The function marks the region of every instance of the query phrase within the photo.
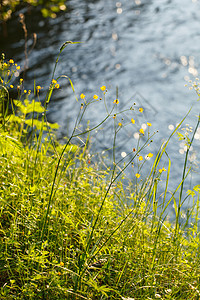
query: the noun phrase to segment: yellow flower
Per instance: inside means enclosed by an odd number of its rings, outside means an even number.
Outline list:
[[[163,167],[162,169],[159,169],[159,173],[165,172],[167,170]]]
[[[141,128],[139,131],[140,133],[144,135],[144,130]]]
[[[52,84],[56,84],[58,82],[54,79],[52,79]]]
[[[120,122],[117,124],[120,126],[122,126],[122,123]]]
[[[135,174],[136,178],[140,178],[141,175],[138,173]]]
[[[14,60],[12,59],[10,59],[9,62],[10,64],[14,64]]]
[[[144,160],[143,159],[142,155],[141,157],[140,155],[138,159],[140,160],[138,161],[140,161]]]
[[[117,99],[112,102],[118,104],[119,102],[119,100]]]
[[[103,91],[107,90],[106,89],[106,86],[102,86],[100,89]]]
[[[143,112],[143,108],[139,108],[139,112],[143,113],[141,112]]]
[[[134,125],[135,123],[135,121],[132,117],[131,121]]]
[[[61,272],[58,272],[58,275],[61,276]]]
[[[60,85],[57,83],[56,85],[55,83],[55,88],[58,89],[59,89]]]
[[[98,97],[96,94],[93,96],[93,100],[94,98],[95,100],[99,98]]]
[[[149,122],[147,122],[147,126],[149,126],[149,127],[153,125]]]
[[[20,66],[17,66],[16,69],[19,70],[20,70]]]
[[[80,96],[81,99],[84,99],[85,97],[86,96],[82,93]]]
[[[64,264],[61,260],[60,265],[60,266],[64,266]]]
[[[147,156],[150,158],[153,157],[153,153],[149,153]]]
[[[11,84],[10,87],[11,88],[15,87]]]
[[[24,93],[27,93],[27,90],[24,90]]]
[[[36,86],[37,92],[38,90],[38,93],[41,88],[41,86]]]
[[[20,78],[20,84],[22,84],[23,80],[23,78]]]
[[[4,63],[3,66],[6,67],[9,65],[6,63]]]

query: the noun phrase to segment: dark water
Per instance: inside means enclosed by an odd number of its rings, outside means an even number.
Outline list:
[[[29,69],[26,73],[26,88],[32,88],[33,81],[47,89],[55,61],[61,45],[67,40],[83,42],[76,45],[70,45],[63,51],[55,75],[68,75],[73,81],[77,95],[84,93],[88,99],[92,99],[93,94],[102,95],[100,87],[106,85],[108,92],[106,97],[109,108],[113,105],[113,101],[116,97],[116,86],[118,86],[119,96],[119,111],[129,107],[136,101],[136,110],[127,112],[118,118],[120,122],[122,116],[124,125],[133,117],[137,124],[122,128],[117,139],[118,145],[116,152],[119,158],[137,145],[136,133],[141,126],[148,121],[152,123],[151,132],[159,130],[153,139],[153,144],[143,153],[153,152],[156,156],[156,152],[163,141],[167,139],[176,125],[184,116],[194,103],[194,107],[186,122],[194,127],[199,110],[196,93],[184,86],[191,78],[193,82],[198,75],[200,60],[200,23],[199,19],[200,5],[199,0],[150,0],[120,1],[106,0],[87,1],[67,0],[68,10],[53,20],[42,19],[38,12],[25,13],[28,32],[28,47],[31,48],[33,32],[37,32],[37,44],[29,56]],[[68,134],[72,128],[80,105],[76,101],[69,85],[62,77],[59,81],[61,89],[55,92],[53,99],[49,106],[49,118],[61,125],[60,135],[64,136]],[[22,67],[24,63],[24,35],[17,14],[7,25],[8,37],[4,39],[1,30],[1,51],[5,51],[8,58],[13,57]],[[181,175],[184,153],[184,143],[179,142],[177,136],[170,143],[167,151],[172,162],[171,185],[176,186]],[[109,123],[101,126],[101,130],[94,134],[93,143],[95,151],[101,152],[112,146],[112,127]],[[107,115],[103,103],[103,101],[91,106],[85,116],[84,125],[90,119],[90,126],[96,125]],[[200,131],[198,131],[191,156],[191,161],[197,162],[199,149]],[[198,168],[189,179],[198,185]],[[139,106],[144,108],[144,114],[137,113]]]

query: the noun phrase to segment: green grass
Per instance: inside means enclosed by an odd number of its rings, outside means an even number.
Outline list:
[[[153,135],[148,128],[148,134],[141,131],[137,148],[120,161],[116,161],[117,142],[117,134],[125,125],[117,120],[121,113],[116,111],[116,100],[110,112],[106,104],[106,90],[101,91],[107,114],[104,120],[93,128],[88,128],[83,132],[79,131],[85,112],[92,105],[98,105],[98,98],[88,102],[81,96],[80,108],[73,132],[64,142],[58,142],[56,138],[57,125],[48,123],[46,119],[46,110],[57,83],[52,83],[42,106],[40,100],[40,87],[35,87],[33,93],[25,92],[22,80],[18,88],[18,100],[9,99],[12,77],[16,67],[12,61],[6,63],[3,57],[1,61],[0,110],[1,115],[0,134],[0,276],[1,299],[149,299],[199,299],[200,278],[199,249],[199,197],[200,187],[196,186],[184,196],[184,183],[186,179],[188,154],[199,122],[190,139],[187,140],[188,147],[183,168],[183,175],[176,190],[171,193],[171,198],[167,198],[171,162],[168,157],[168,166],[163,169],[162,158],[170,144],[170,139],[178,130],[181,124],[174,131],[167,142],[158,149],[156,157],[151,158],[152,166],[148,177],[142,180],[143,152],[151,142]],[[89,144],[91,132],[109,120],[113,120],[114,127],[113,146],[113,164],[109,167],[95,158],[91,164]],[[137,167],[135,180],[124,180],[124,171],[134,163]],[[194,203],[188,210],[184,218],[182,206],[189,197]],[[175,219],[171,223],[167,217],[168,209],[174,204]],[[74,137],[79,137],[84,143],[84,147],[75,144]],[[166,184],[161,194],[158,193],[161,182]],[[60,50],[64,50],[66,43]],[[58,62],[60,52],[55,67]]]

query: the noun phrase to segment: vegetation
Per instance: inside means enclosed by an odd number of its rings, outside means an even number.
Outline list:
[[[199,299],[200,278],[199,225],[199,198],[200,186],[196,186],[185,195],[183,187],[187,176],[187,156],[200,120],[191,135],[187,137],[187,149],[183,171],[183,176],[176,190],[167,198],[171,162],[168,157],[168,166],[162,166],[162,159],[171,138],[179,129],[184,119],[178,125],[166,143],[159,148],[156,155],[149,152],[145,159],[143,152],[152,141],[151,123],[147,122],[147,131],[139,129],[138,146],[118,162],[116,160],[116,137],[126,124],[119,118],[121,113],[116,110],[119,100],[113,100],[111,111],[107,104],[107,90],[105,86],[101,86],[100,96],[95,94],[91,100],[82,93],[75,101],[80,102],[80,108],[71,136],[59,143],[56,138],[57,124],[50,124],[46,117],[47,106],[53,95],[54,89],[59,88],[59,78],[54,79],[54,73],[45,100],[41,101],[41,87],[35,85],[33,91],[25,91],[22,78],[17,87],[12,86],[12,75],[20,68],[12,59],[7,60],[2,56],[0,67],[1,72],[0,99],[0,242],[0,273],[1,299],[130,299]],[[109,167],[95,157],[91,157],[89,147],[90,133],[111,119],[114,127],[113,146],[113,164]],[[79,129],[85,113],[92,105],[97,105],[103,100],[107,111],[105,119],[93,128]],[[123,180],[125,170],[134,163],[135,180],[128,183]],[[152,163],[152,167],[147,178],[142,178],[142,168],[145,162]],[[136,105],[131,108],[134,117],[130,121],[134,129],[135,123],[134,114],[142,114],[143,110]],[[175,221],[171,223],[167,217],[169,207],[174,205]],[[184,216],[182,204],[190,198],[193,203]],[[11,99],[9,95],[14,87],[18,94],[17,99]],[[60,54],[70,42],[67,42],[61,47],[54,70],[55,71]],[[161,180],[165,185],[162,194],[158,192]],[[76,143],[74,137],[79,137],[84,147]],[[73,91],[73,84],[67,76],[62,76],[69,80]]]
[[[17,0],[8,0],[10,1],[5,0],[1,0],[0,3],[0,21],[6,21],[10,18],[12,14],[17,8],[17,7],[21,6],[29,8],[31,7],[38,6],[41,8],[41,12],[44,17],[48,17],[55,18],[58,12],[66,9],[65,1],[63,0],[50,0],[52,1],[46,0],[23,0],[25,1]]]

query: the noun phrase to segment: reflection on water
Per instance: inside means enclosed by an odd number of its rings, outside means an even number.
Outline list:
[[[135,101],[138,107],[142,106],[144,110],[143,116],[137,116],[137,123],[135,127],[125,127],[123,133],[119,137],[119,156],[129,152],[134,146],[138,138],[138,131],[147,121],[152,122],[152,131],[160,130],[151,146],[151,151],[155,153],[158,146],[169,136],[176,125],[186,113],[196,98],[195,94],[184,87],[185,83],[197,76],[199,71],[200,51],[199,16],[200,2],[196,0],[137,0],[133,1],[93,0],[80,1],[67,0],[68,11],[60,14],[58,18],[53,20],[41,19],[39,13],[26,13],[26,22],[28,33],[28,48],[31,49],[33,41],[33,33],[37,33],[37,44],[29,56],[29,68],[26,74],[26,81],[27,89],[32,88],[33,79],[47,90],[50,81],[52,69],[60,47],[66,40],[79,41],[83,43],[76,45],[69,45],[62,53],[57,70],[57,75],[65,74],[72,78],[78,96],[83,92],[90,98],[95,94],[99,94],[100,86],[105,85],[108,89],[107,100],[111,105],[116,96],[116,85],[119,89],[119,110],[130,107]],[[49,117],[62,125],[61,134],[65,135],[69,132],[77,114],[78,106],[69,85],[64,79],[59,79],[61,89],[55,93],[54,98],[49,107]],[[24,65],[24,35],[17,16],[7,24],[8,38],[0,37],[1,50],[6,52],[8,57],[14,57],[19,64]],[[179,147],[177,138],[172,141],[168,151],[173,162],[172,166],[173,174],[171,182],[175,182],[180,173],[180,167],[185,151],[183,146]],[[95,136],[94,142],[96,149],[104,150],[109,148],[112,132],[107,124],[104,129]],[[105,116],[105,111],[102,105],[93,106],[85,119],[91,119],[91,126],[95,124]],[[197,103],[187,122],[194,126],[194,120],[199,104]],[[198,131],[195,138],[198,146],[200,132]],[[131,115],[124,114],[124,120],[130,120]],[[193,151],[196,151],[195,144]]]

